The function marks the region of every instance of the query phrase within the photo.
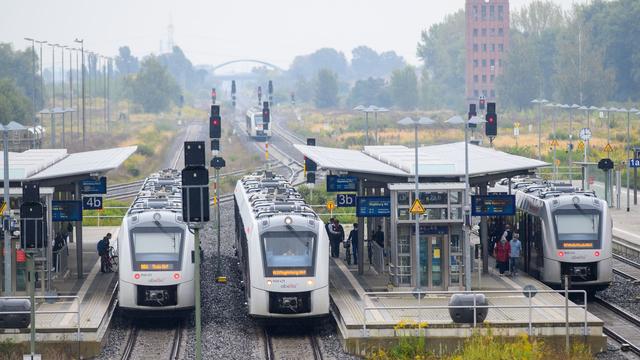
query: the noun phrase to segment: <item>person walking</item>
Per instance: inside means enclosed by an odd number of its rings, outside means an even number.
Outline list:
[[[107,233],[103,238],[103,239],[98,242],[97,247],[98,255],[100,256],[101,264],[101,272],[104,273],[112,272],[111,267],[109,261],[109,241],[111,238],[111,233]]]
[[[351,230],[347,240],[351,245],[351,249],[353,258],[353,262],[354,264],[358,264],[358,225],[359,224],[355,223],[353,225],[353,229]]]
[[[511,276],[517,276],[517,270],[518,260],[521,254],[521,243],[519,239],[519,234],[514,232],[512,240],[508,243],[510,244],[509,263],[510,267],[509,270]]]
[[[496,264],[500,274],[500,276],[503,276],[505,271],[507,270],[509,258],[510,249],[510,245],[506,238],[506,236],[502,236],[500,240],[496,244],[494,248],[494,255],[496,260]]]

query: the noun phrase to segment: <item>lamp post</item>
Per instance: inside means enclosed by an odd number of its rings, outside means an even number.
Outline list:
[[[635,158],[635,154],[630,154],[631,150],[630,141],[630,112],[638,113],[638,109],[634,108],[629,109],[621,108],[617,112],[627,113],[627,124],[626,145],[626,149],[627,159],[625,159],[626,163],[626,186],[627,190],[626,192],[627,198],[626,200],[627,204],[626,211],[629,212],[630,210],[630,173],[629,175],[630,169],[629,159]]]
[[[36,116],[36,97],[35,93],[36,73],[35,56],[36,58],[35,51],[35,44],[36,40],[32,38],[25,37],[24,39],[31,42],[32,48],[32,108],[32,117],[33,135],[32,148],[35,148],[35,138]]]
[[[54,109],[56,104],[55,81],[55,47],[60,46],[57,44],[48,44],[52,50],[52,104],[51,108]],[[51,144],[52,148],[55,148],[56,140],[56,136],[55,116],[53,111],[50,111],[51,117]]]
[[[65,112],[66,114],[65,107],[65,95],[64,72],[64,49],[68,47],[65,45],[57,45],[61,50],[61,85],[62,93],[61,91],[62,105],[63,110],[61,119],[62,121],[61,125],[62,129],[61,136],[61,147],[65,149]]]
[[[572,169],[573,165],[573,129],[572,125],[573,119],[574,114],[573,113],[574,109],[579,109],[581,105],[574,104],[570,106],[569,113],[569,178],[571,183],[572,183],[573,177]]]
[[[487,121],[477,116],[472,116],[467,123],[461,116],[453,116],[444,122],[454,125],[459,124],[464,124],[465,154],[465,193],[463,197],[464,223],[464,236],[463,245],[464,251],[465,287],[465,291],[471,291],[471,276],[470,235],[471,230],[470,209],[468,199],[470,191],[469,168],[468,143],[468,129],[470,124],[478,125],[486,122]],[[487,250],[483,249],[483,255]]]
[[[548,101],[544,99],[534,99],[530,101],[532,102],[530,103],[537,104],[538,106],[538,160],[541,160],[541,110],[541,106],[546,103],[548,103]]]
[[[409,117],[406,117],[397,122],[398,124],[406,126],[414,126],[414,138],[415,152],[414,165],[415,199],[419,199],[419,181],[418,136],[418,125],[429,125],[435,123],[435,121],[426,117],[422,117],[416,120]],[[414,276],[416,283],[415,291],[420,297],[419,293],[421,288],[420,271],[420,233],[419,229],[420,219],[420,215],[416,214],[415,217],[415,271]]]
[[[379,141],[378,134],[378,128],[377,114],[380,112],[388,112],[389,110],[383,107],[378,107],[372,106],[374,114],[375,130],[375,142],[377,146]]]
[[[74,41],[81,44],[81,48],[82,70],[82,141],[83,149],[87,148],[86,147],[85,134],[85,75],[84,52],[84,40],[76,38]]]
[[[551,112],[552,124],[552,133],[553,163],[553,172],[552,177],[554,181],[557,179],[557,175],[556,154],[556,124],[555,111],[552,109],[558,106],[558,104],[550,103],[543,105],[548,108],[549,108]]]
[[[8,136],[9,131],[24,130],[24,126],[16,123],[12,123],[9,125],[0,125],[0,130],[2,130],[3,140],[3,161],[4,173],[3,178],[4,194],[3,199],[6,206],[4,213],[3,220],[4,224],[10,224],[10,195],[9,160],[9,145]],[[4,291],[6,296],[12,295],[13,286],[12,281],[13,250],[11,244],[11,235],[10,226],[5,226],[4,231]]]

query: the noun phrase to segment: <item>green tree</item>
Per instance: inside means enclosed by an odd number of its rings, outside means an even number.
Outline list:
[[[384,77],[391,73],[392,71],[405,66],[405,62],[403,58],[399,56],[393,51],[389,51],[378,54],[376,51],[366,46],[358,46],[352,50],[351,73],[354,79],[366,79],[370,77]]]
[[[139,72],[131,84],[133,100],[143,106],[145,112],[157,113],[169,109],[172,104],[177,100],[180,93],[180,89],[176,83],[175,79],[169,74],[166,67],[161,64],[155,56],[149,56],[143,61]]]
[[[317,75],[318,72],[323,69],[327,69],[342,77],[346,77],[348,69],[348,64],[344,54],[332,48],[322,48],[311,54],[297,56],[292,63],[288,71],[291,76],[295,78],[303,77],[309,79]]]
[[[35,61],[37,73],[39,69],[38,63],[39,61],[37,51],[34,59],[31,46],[23,51],[14,51],[10,44],[0,43],[0,79],[11,79],[18,91],[32,101],[32,94],[35,93],[36,105],[38,109],[42,108],[44,103],[43,96],[39,84],[41,84],[41,78],[36,72],[35,87],[34,89],[33,68],[33,61]]]
[[[115,58],[117,68],[119,73],[125,76],[137,72],[140,66],[137,58],[131,54],[131,50],[128,46],[124,46],[119,48],[119,55]]]
[[[392,105],[391,95],[390,94],[389,89],[384,79],[370,77],[365,80],[358,80],[352,88],[347,101],[350,107],[361,105],[369,105],[373,104],[380,106],[388,107]]]
[[[535,52],[535,43],[531,41],[528,37],[519,33],[514,33],[511,38],[509,52],[504,63],[503,74],[497,77],[496,84],[497,94],[500,100],[501,104],[518,108],[529,107],[531,100],[538,97],[542,86],[540,74],[539,64],[531,54]]]
[[[465,89],[465,37],[464,33],[465,23],[464,11],[460,10],[451,15],[447,15],[443,22],[432,25],[429,29],[422,32],[417,48],[417,55],[423,61],[425,70],[422,74],[422,90],[429,89],[422,95],[426,97],[420,102],[424,105],[429,105],[433,107],[442,107],[457,108],[464,103]]]
[[[10,79],[0,79],[0,121],[3,125],[13,121],[20,123],[24,123],[30,116],[32,105],[31,99],[27,98],[23,93],[16,85],[14,81]]]
[[[338,106],[338,82],[337,75],[329,69],[322,69],[318,72],[315,84],[315,95],[314,99],[316,107],[321,108],[328,108]]]
[[[407,66],[402,69],[395,70],[392,74],[391,79],[391,92],[394,104],[402,109],[408,110],[413,109],[418,105],[418,85],[415,66]]]

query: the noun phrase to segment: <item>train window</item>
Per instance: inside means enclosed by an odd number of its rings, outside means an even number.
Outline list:
[[[554,217],[558,248],[600,248],[600,216],[599,212],[595,210],[591,211],[579,210],[560,210],[556,212]]]
[[[302,232],[301,231],[278,231],[268,232],[263,235],[263,247],[265,264],[267,276],[312,276],[313,272],[315,245],[315,234],[312,232]]]
[[[142,271],[166,271],[179,270],[181,266],[183,235],[183,230],[179,228],[135,228],[131,233],[132,261],[133,259],[134,269]]]

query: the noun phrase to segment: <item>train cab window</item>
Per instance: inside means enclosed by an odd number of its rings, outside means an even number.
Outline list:
[[[139,271],[173,271],[181,269],[181,262],[183,250],[183,230],[179,228],[160,228],[137,228],[131,231],[131,241],[133,268]]]
[[[314,263],[315,243],[316,236],[313,232],[303,232],[291,230],[292,231],[275,231],[265,233],[262,238],[264,255],[265,269],[266,276],[313,276]]]
[[[600,248],[600,213],[596,210],[587,210],[577,209],[575,210],[559,210],[554,215],[555,227],[558,245],[558,248],[574,249],[589,248]]]

